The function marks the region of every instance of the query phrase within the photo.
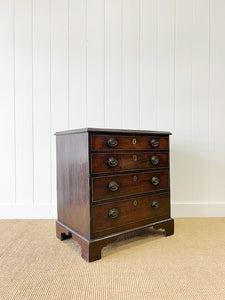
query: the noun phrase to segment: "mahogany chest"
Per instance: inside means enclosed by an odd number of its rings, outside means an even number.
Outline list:
[[[144,228],[152,226],[156,229],[164,229],[166,237],[174,233],[174,222],[170,215],[170,191],[169,168],[169,132],[121,130],[85,128],[84,129],[65,131],[56,133],[57,161],[57,197],[58,219],[56,223],[56,234],[59,239],[74,238],[80,245],[83,258],[90,262],[101,258],[101,249],[109,243],[116,241],[120,236],[130,232],[139,232]]]

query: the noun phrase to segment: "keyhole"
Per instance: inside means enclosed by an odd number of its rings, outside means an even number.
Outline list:
[[[137,156],[135,155],[133,155],[133,160],[136,161],[137,161]]]

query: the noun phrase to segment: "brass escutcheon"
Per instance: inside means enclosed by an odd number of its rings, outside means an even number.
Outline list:
[[[137,155],[133,155],[133,160],[136,161],[137,161]]]
[[[137,177],[136,174],[133,178],[134,181],[137,181]]]
[[[137,206],[137,201],[135,199],[133,202],[134,207],[135,206]]]
[[[133,138],[132,142],[135,146],[136,142],[136,140],[137,139]]]

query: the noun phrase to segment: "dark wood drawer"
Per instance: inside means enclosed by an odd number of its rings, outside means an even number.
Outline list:
[[[108,176],[102,177],[98,177],[92,178],[92,183],[93,191],[92,200],[95,201],[104,200],[108,200],[119,197],[137,194],[166,189],[169,187],[169,176],[168,169],[164,171],[157,171],[141,173],[133,173],[129,174]]]
[[[156,217],[170,215],[170,206],[169,193],[163,193],[161,194],[151,195],[140,197],[133,198],[125,201],[96,205],[92,207],[92,231],[93,233],[102,231],[121,226],[141,220],[150,219]]]
[[[110,149],[119,150],[155,150],[153,149],[162,150],[168,150],[169,146],[169,141],[168,137],[150,136],[127,136],[107,135],[93,135],[92,138],[91,144],[92,150],[96,151],[101,150],[112,150]]]
[[[156,153],[148,152],[140,153],[135,152],[131,153],[122,153],[96,154],[92,154],[92,173],[104,172],[125,171],[133,170],[148,169],[163,168],[169,166],[169,158],[168,153]]]

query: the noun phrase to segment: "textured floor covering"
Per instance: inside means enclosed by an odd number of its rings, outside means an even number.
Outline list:
[[[112,244],[103,250],[102,260],[88,264],[81,258],[79,246],[72,240],[59,241],[55,236],[55,220],[6,220],[0,221],[0,299],[117,299],[192,299],[209,300],[225,299],[225,218],[212,218],[210,219],[175,219],[175,235],[167,238],[163,236],[161,232],[157,233],[152,229],[147,230],[143,236],[138,236]]]

